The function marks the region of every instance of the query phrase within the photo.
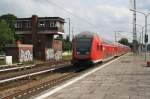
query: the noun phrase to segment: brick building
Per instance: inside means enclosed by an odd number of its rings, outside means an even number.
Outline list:
[[[31,16],[33,17],[27,18],[18,18],[16,22],[15,27],[16,34],[21,35],[22,37],[21,42],[24,44],[33,44],[33,55],[34,59],[47,60],[55,59],[58,60],[62,58],[62,41],[58,39],[55,39],[55,37],[62,36],[64,33],[64,26],[65,20],[63,18],[57,17],[39,17],[35,15]]]

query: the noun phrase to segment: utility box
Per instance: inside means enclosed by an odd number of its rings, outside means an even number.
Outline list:
[[[5,59],[6,65],[12,65],[12,56],[5,56]]]
[[[7,45],[6,46],[6,56],[12,56],[12,60],[14,61],[21,62],[33,61],[33,46],[32,45],[24,44],[9,44]]]

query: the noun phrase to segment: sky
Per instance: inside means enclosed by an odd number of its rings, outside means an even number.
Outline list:
[[[15,15],[20,18],[25,17],[30,17],[33,15],[37,15],[41,17],[54,17],[56,16],[64,18],[66,23],[65,24],[65,35],[69,34],[68,33],[68,18],[72,19],[71,20],[71,31],[73,30],[73,34],[77,34],[83,31],[89,31],[98,33],[101,37],[115,41],[114,31],[123,31],[119,33],[117,33],[117,39],[118,41],[121,37],[125,37],[129,39],[129,41],[132,41],[132,30],[133,12],[129,10],[132,6],[131,0],[0,0],[0,15],[6,14],[10,13]],[[146,13],[150,12],[150,0],[136,0],[137,6],[137,10]],[[144,25],[144,16],[141,14],[137,14],[137,24],[142,25]],[[137,30],[138,40],[140,35],[141,30],[141,26],[137,26]],[[148,33],[150,33],[149,31],[150,29],[150,25],[148,28]],[[150,22],[148,17],[148,23]]]

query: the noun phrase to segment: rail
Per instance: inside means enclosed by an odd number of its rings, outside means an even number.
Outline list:
[[[61,68],[63,67],[59,67],[57,68],[53,68],[46,70],[44,70],[42,71],[29,74],[27,74],[15,77],[2,80],[0,80],[0,84],[1,84],[12,81],[25,78],[28,77],[37,75],[46,73],[47,72],[53,71],[57,69]]]
[[[0,60],[4,60],[5,59],[5,55],[0,55]]]
[[[20,69],[33,67],[37,65],[29,65],[27,66],[15,67],[4,69],[0,69],[0,72],[4,72],[14,70]]]

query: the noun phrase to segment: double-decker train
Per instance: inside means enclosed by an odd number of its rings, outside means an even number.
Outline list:
[[[130,51],[130,48],[127,46],[123,45],[119,43],[110,42],[110,41],[102,39],[103,38],[100,38],[98,34],[90,32],[83,32],[75,36],[72,42],[72,50],[73,48],[72,57],[72,63],[75,64],[88,63],[92,64],[108,60],[114,57],[116,57],[126,53]]]

